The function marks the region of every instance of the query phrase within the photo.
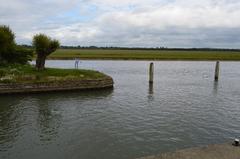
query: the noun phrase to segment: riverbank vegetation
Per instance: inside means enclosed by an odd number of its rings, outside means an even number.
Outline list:
[[[124,49],[84,49],[80,48],[82,49],[59,49],[53,53],[49,56],[49,59],[72,59],[76,58],[85,59],[96,59],[119,60],[235,60],[240,60],[240,51],[236,50],[207,50],[201,49],[197,50],[191,49],[192,50],[184,49],[180,50],[170,49],[143,49],[139,50],[129,49],[130,50]]]
[[[15,36],[11,29],[8,26],[0,25],[0,83],[28,83],[47,82],[68,81],[91,80],[99,79],[107,76],[97,71],[74,69],[65,69],[49,68],[45,68],[45,63],[46,57],[56,50],[60,44],[58,40],[52,39],[46,35],[42,34],[38,34],[33,37],[33,46],[35,50],[36,55],[36,66],[30,65],[29,63],[33,58],[33,48],[19,47],[15,42]]]
[[[32,59],[33,55],[33,50],[30,48],[25,48],[17,45],[15,41],[15,36],[11,29],[8,26],[0,25],[0,65],[5,65],[15,63],[21,64],[25,64]]]
[[[47,68],[43,70],[39,71],[32,66],[30,65],[18,65],[14,64],[16,65],[12,65],[2,66],[0,68],[0,83],[35,83],[42,82],[63,81],[69,81],[80,80],[99,79],[104,77],[107,76],[99,72],[90,70],[70,69]]]

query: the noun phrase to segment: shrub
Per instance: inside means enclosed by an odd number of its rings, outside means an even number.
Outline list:
[[[31,61],[33,56],[33,51],[32,49],[28,49],[21,47],[17,47],[15,51],[12,55],[13,58],[11,58],[11,63],[25,64],[29,62],[27,61]]]
[[[6,75],[6,71],[2,69],[0,69],[0,78]]]
[[[33,51],[29,49],[26,49],[22,47],[18,47],[15,42],[15,36],[11,29],[7,26],[3,25],[0,25],[0,65],[11,63],[14,63],[25,64],[29,61],[30,61],[33,56]]]

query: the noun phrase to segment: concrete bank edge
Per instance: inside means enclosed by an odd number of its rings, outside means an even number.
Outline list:
[[[79,90],[83,90],[98,89],[113,88],[113,83],[114,85],[113,79],[110,77],[109,76],[99,79],[79,80],[58,81],[45,82],[33,83],[0,83],[0,95],[2,94],[6,94],[25,93],[31,93],[56,91],[60,91]]]

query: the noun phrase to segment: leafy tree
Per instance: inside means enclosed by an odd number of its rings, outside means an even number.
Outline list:
[[[49,37],[43,34],[38,34],[33,37],[33,42],[32,42],[35,49],[35,51],[37,55],[36,64],[36,68],[39,70],[43,70],[45,66],[45,61],[47,56],[51,54],[52,52],[56,51],[57,48],[59,48],[60,44],[58,40],[52,39]]]
[[[5,64],[14,63],[25,64],[32,59],[33,53],[34,52],[30,49],[26,49],[22,47],[18,47],[15,42],[15,36],[11,29],[7,26],[3,25],[0,25],[0,64]]]
[[[15,36],[14,34],[8,26],[2,25],[0,27],[0,63],[4,63],[8,62],[8,54],[10,54],[14,52],[15,50],[15,42],[14,40]]]
[[[15,50],[11,55],[10,53],[11,57],[8,59],[10,59],[9,62],[11,63],[26,64],[29,62],[27,61],[32,61],[33,55],[33,49],[31,49],[19,46],[16,46]]]

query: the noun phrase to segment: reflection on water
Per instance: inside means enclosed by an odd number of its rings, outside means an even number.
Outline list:
[[[60,128],[61,122],[61,113],[57,108],[53,108],[51,105],[53,104],[51,100],[48,99],[50,98],[44,99],[46,98],[40,98],[35,100],[36,101],[36,105],[38,109],[38,113],[37,122],[39,126],[40,134],[40,140],[44,142],[49,142],[55,138],[57,137],[58,131],[59,126]]]
[[[154,95],[153,97],[154,91],[154,87],[153,83],[149,83],[148,94],[148,99],[149,101],[153,101],[154,99]]]
[[[154,92],[153,93],[154,89],[153,91],[153,85],[154,87],[153,83],[149,83],[149,93],[151,96]]]
[[[21,117],[21,110],[17,107],[14,106],[17,105],[23,100],[21,99],[23,98],[19,97],[14,98],[10,96],[7,96],[0,98],[0,151],[6,151],[7,149],[12,147],[12,145],[8,143],[14,142],[19,133],[21,127],[19,125],[21,124],[21,120],[19,120]]]
[[[36,141],[36,134],[28,134],[31,133],[37,133],[38,135],[37,141],[44,145],[54,142],[54,139],[59,138],[58,133],[59,129],[62,125],[62,119],[64,111],[59,106],[58,108],[58,103],[69,101],[76,99],[81,99],[85,100],[93,98],[100,99],[104,98],[110,95],[113,91],[113,89],[105,89],[107,90],[85,91],[84,92],[80,91],[51,93],[43,94],[42,93],[38,94],[28,95],[30,94],[20,95],[8,95],[0,96],[1,105],[0,106],[0,152],[2,152],[9,150],[15,146],[16,142],[22,138],[30,138],[34,137]],[[4,155],[3,155],[2,157],[8,157]],[[26,133],[26,136],[23,134]],[[1,153],[0,154],[1,159]]]
[[[215,62],[155,62],[155,77],[153,85],[148,85],[148,70],[149,62],[145,61],[83,61],[78,67],[102,71],[113,77],[115,83],[114,90],[82,91],[50,93],[0,96],[0,158],[19,159],[32,158],[36,159],[49,158],[63,159],[68,158],[77,159],[81,158],[92,159],[98,158],[111,159],[129,159],[190,147],[215,143],[228,142],[231,138],[239,135],[240,111],[239,103],[240,95],[240,87],[239,83],[240,75],[240,66],[238,62],[221,62],[221,74],[219,82],[213,82]],[[47,61],[47,65],[53,67],[72,68],[74,61]]]
[[[113,90],[111,89],[106,89],[108,90],[96,91],[88,91],[84,92],[80,91],[74,91],[71,93],[67,92],[63,93],[57,93],[49,95],[35,96],[36,105],[38,109],[38,113],[37,124],[38,122],[40,132],[39,136],[41,141],[47,143],[47,142],[51,142],[54,138],[58,137],[58,130],[61,124],[62,117],[62,113],[65,113],[60,110],[59,111],[58,103],[62,103],[66,100],[83,98],[99,98],[101,99],[111,94]]]
[[[218,81],[214,81],[213,86],[213,90],[216,95],[218,91],[218,89],[219,82]]]

